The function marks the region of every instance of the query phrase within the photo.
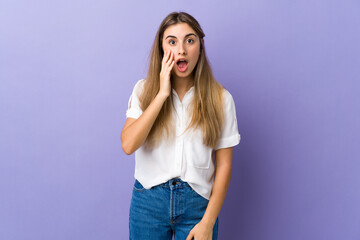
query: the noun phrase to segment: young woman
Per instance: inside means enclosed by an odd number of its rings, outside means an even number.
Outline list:
[[[171,240],[174,234],[176,240],[206,240],[217,239],[218,223],[218,216],[226,195],[231,176],[233,147],[240,142],[234,101],[231,94],[215,80],[205,53],[204,34],[197,20],[185,12],[172,12],[163,20],[156,34],[152,50],[147,78],[139,80],[134,87],[128,103],[127,118],[121,134],[122,148],[127,155],[135,152],[135,182],[133,188],[129,218],[129,232],[131,240]],[[216,161],[216,176],[214,163]]]

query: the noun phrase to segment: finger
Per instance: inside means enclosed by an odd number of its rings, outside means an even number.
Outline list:
[[[169,67],[170,71],[173,67],[175,63],[175,61],[173,60],[170,65]]]
[[[173,64],[172,63],[174,59],[174,54],[175,53],[171,52],[170,57],[168,61],[169,64]]]
[[[166,64],[166,69],[170,71],[174,65],[175,61],[173,59],[169,59],[169,60]]]
[[[186,239],[187,240],[192,240],[194,235],[193,233],[189,233],[189,234]]]
[[[167,58],[166,63],[170,64],[171,63],[171,59],[172,53],[169,49],[169,51],[166,58],[166,60]]]
[[[167,61],[168,51],[164,51],[164,53],[162,61],[164,63],[168,62]]]

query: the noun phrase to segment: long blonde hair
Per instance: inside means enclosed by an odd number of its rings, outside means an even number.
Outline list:
[[[224,121],[223,102],[223,93],[224,87],[219,83],[215,79],[205,53],[205,47],[200,40],[200,55],[197,63],[193,71],[194,77],[194,97],[191,103],[192,109],[192,119],[185,131],[199,127],[203,135],[203,144],[214,149],[220,137],[222,126]],[[183,12],[172,12],[162,21],[156,34],[154,42],[152,47],[148,73],[144,85],[144,90],[139,97],[141,104],[140,106],[143,111],[148,107],[159,91],[160,87],[160,75],[162,58],[164,52],[162,48],[162,40],[164,32],[169,26],[179,23],[186,23],[193,28],[201,40],[205,35],[196,19],[187,13]],[[174,109],[173,102],[173,96],[171,92],[169,96],[165,101],[152,127],[144,144],[144,147],[151,148],[158,144],[163,137],[165,131],[168,138],[174,136],[175,130],[172,117],[172,113]]]

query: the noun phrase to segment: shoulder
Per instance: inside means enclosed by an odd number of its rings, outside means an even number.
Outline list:
[[[236,109],[235,102],[232,95],[228,90],[224,88],[223,95],[223,108],[226,115],[236,115]]]
[[[225,88],[223,88],[223,100],[224,104],[228,104],[234,101],[233,98],[232,94]]]
[[[144,78],[139,80],[138,80],[135,85],[134,88],[143,88],[144,84],[145,84],[145,80],[147,79]]]
[[[133,92],[137,94],[138,95],[140,94],[143,89],[145,83],[145,79],[141,79],[139,80],[135,83],[135,84],[133,88]]]

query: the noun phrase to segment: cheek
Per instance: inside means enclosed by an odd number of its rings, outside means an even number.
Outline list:
[[[168,50],[168,45],[167,47],[165,43],[164,45],[163,43],[162,48],[164,52],[167,50]]]
[[[163,47],[163,49],[164,53],[165,51],[170,52],[168,51],[174,52],[173,49],[168,46],[167,46]]]
[[[200,56],[200,49],[198,48],[193,48],[195,49],[191,49],[190,55],[191,53],[192,58],[196,59],[197,58]]]
[[[194,63],[195,65],[198,60],[200,55],[200,52],[198,51],[194,51],[192,54],[192,58],[194,61]]]

